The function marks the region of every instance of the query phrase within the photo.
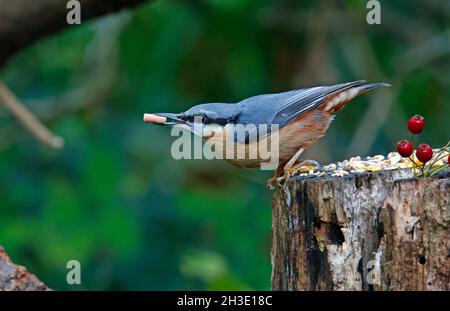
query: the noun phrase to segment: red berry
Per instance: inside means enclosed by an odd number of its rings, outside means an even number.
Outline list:
[[[415,116],[411,117],[408,123],[408,129],[411,133],[415,134],[419,134],[423,129],[425,124],[424,123],[424,117],[420,115],[413,115]]]
[[[432,159],[433,153],[433,151],[431,147],[427,144],[421,144],[417,147],[416,154],[417,158],[423,163],[425,163]]]
[[[399,154],[403,157],[408,157],[412,154],[413,150],[413,145],[407,140],[402,140],[397,143],[397,150]]]
[[[450,166],[450,155],[449,153],[448,159],[448,163]]]

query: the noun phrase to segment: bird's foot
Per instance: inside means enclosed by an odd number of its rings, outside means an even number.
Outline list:
[[[268,179],[266,184],[267,188],[271,190],[275,189],[278,184],[277,179],[280,177],[275,176],[273,177],[269,179]]]
[[[277,186],[281,188],[285,186],[288,179],[292,176],[298,173],[307,173],[312,170],[321,170],[322,166],[316,161],[312,160],[304,160],[296,165],[288,168],[284,168],[282,176],[277,175],[271,178],[267,182],[267,187],[272,190],[276,188]]]
[[[279,176],[275,176],[271,178],[267,181],[267,187],[271,190],[275,189],[277,187],[281,188],[286,186],[286,181],[290,178],[291,174],[287,171],[285,171],[283,175]]]
[[[308,173],[311,171],[319,170],[318,171],[322,170],[322,167],[317,161],[313,160],[304,160],[289,169],[289,174],[294,175],[298,173]]]
[[[281,175],[283,176],[275,176],[269,179],[266,184],[267,188],[271,190],[275,189],[277,187],[281,188],[282,187],[285,185],[287,179],[285,175]]]

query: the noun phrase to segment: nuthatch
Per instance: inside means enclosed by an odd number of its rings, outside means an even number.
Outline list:
[[[269,139],[275,133],[270,131],[264,135],[256,134],[254,139],[249,138],[249,132],[245,136],[232,134],[227,129],[228,125],[265,125],[270,129],[273,125],[277,126],[279,159],[274,178],[268,181],[271,186],[284,173],[283,178],[287,178],[292,167],[304,151],[325,134],[336,113],[347,103],[355,97],[371,90],[391,85],[384,83],[367,84],[362,80],[330,86],[322,86],[302,89],[273,94],[258,95],[233,104],[223,103],[210,103],[197,105],[182,113],[166,113],[144,114],[144,121],[156,124],[173,126],[180,125],[207,141],[221,142],[224,154],[226,148],[225,139],[231,137],[232,143],[231,148],[235,149],[242,145],[245,149],[246,155],[264,139]],[[255,168],[261,165],[264,160],[259,157],[253,158],[246,157],[244,158],[225,158],[230,162],[240,167]],[[203,130],[196,129],[195,123],[200,123]],[[318,165],[316,161],[302,161],[306,162],[312,162]]]

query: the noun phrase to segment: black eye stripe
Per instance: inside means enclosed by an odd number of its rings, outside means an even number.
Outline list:
[[[189,115],[191,116],[186,116],[183,118],[189,121],[193,122],[199,119],[200,119],[201,122],[204,122],[209,120],[207,116],[205,115]]]
[[[186,115],[182,118],[185,120],[190,121],[188,122],[193,122],[197,120],[200,118],[201,123],[206,124],[212,124],[225,125],[231,122],[231,123],[234,122],[234,119],[228,118],[215,118],[213,119],[204,114],[200,114],[198,115]]]

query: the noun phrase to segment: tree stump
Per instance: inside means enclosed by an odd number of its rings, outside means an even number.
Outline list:
[[[274,290],[450,290],[450,170],[429,178],[413,178],[411,169],[382,171],[377,173],[363,173],[353,174],[343,177],[317,177],[305,179],[293,178],[288,181],[285,188],[276,189],[273,199],[272,251],[272,286]]]
[[[26,268],[22,266],[14,264],[8,256],[0,245],[0,291],[46,291],[51,290],[34,275],[28,272]]]

